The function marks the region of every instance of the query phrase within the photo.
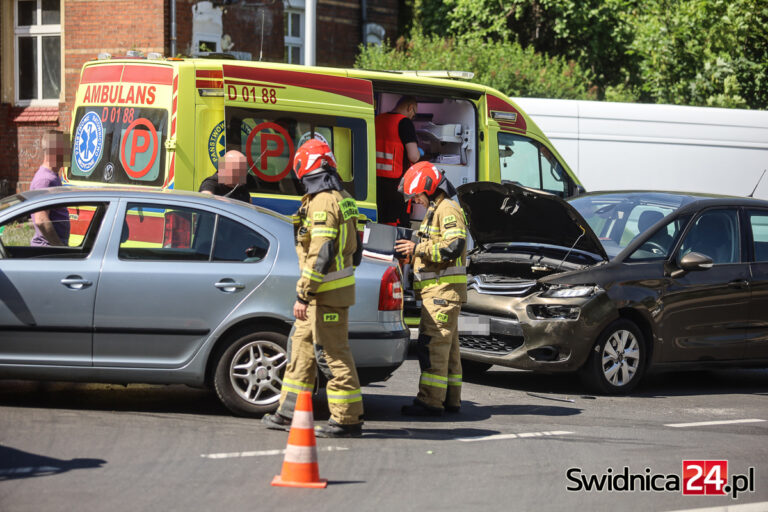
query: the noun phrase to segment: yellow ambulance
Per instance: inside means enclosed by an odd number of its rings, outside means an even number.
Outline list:
[[[471,181],[511,181],[568,197],[578,194],[584,188],[543,133],[515,103],[497,90],[461,80],[467,75],[455,72],[379,72],[355,69],[326,68],[221,59],[106,59],[89,61],[82,69],[71,125],[71,163],[64,180],[71,185],[109,184],[197,190],[202,180],[216,172],[218,159],[229,149],[238,149],[246,155],[250,169],[248,185],[253,202],[288,215],[296,210],[301,192],[290,164],[295,149],[312,136],[323,139],[332,147],[347,190],[354,196],[367,219],[376,221],[375,115],[390,111],[402,95],[412,95],[418,99],[418,116],[413,120],[424,157],[440,166],[455,186]]]

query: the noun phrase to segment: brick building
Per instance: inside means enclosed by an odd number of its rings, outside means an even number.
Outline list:
[[[303,64],[305,0],[229,0],[207,1],[185,0],[0,0],[0,196],[26,189],[42,158],[39,141],[46,130],[58,127],[69,132],[74,98],[82,64],[105,52],[115,57],[123,56],[130,50],[189,56],[205,55],[212,52],[230,52],[239,58]],[[316,63],[322,66],[350,67],[354,62],[359,44],[397,38],[399,0],[317,0]],[[176,15],[173,24],[171,14],[174,7]]]

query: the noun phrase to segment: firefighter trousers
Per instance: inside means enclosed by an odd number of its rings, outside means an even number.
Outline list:
[[[349,307],[337,307],[317,305],[313,302],[307,307],[307,320],[296,320],[289,342],[289,361],[284,375],[278,412],[282,416],[292,419],[299,391],[313,391],[318,366],[327,380],[326,390],[331,419],[342,425],[358,424],[362,421],[363,409],[362,395],[358,376],[348,341],[348,315]]]
[[[422,292],[422,306],[418,340],[416,344],[416,350],[421,370],[417,400],[431,408],[460,407],[462,375],[458,335],[458,319],[461,307],[461,302],[447,300],[428,293],[428,289]]]

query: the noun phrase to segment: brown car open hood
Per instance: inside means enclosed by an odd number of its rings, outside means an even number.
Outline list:
[[[573,207],[558,196],[535,189],[527,188],[510,183],[475,182],[458,186],[458,198],[468,217],[469,230],[477,244],[500,243],[521,243],[544,244],[576,249],[597,255],[607,261],[608,257],[601,243],[586,221]]]

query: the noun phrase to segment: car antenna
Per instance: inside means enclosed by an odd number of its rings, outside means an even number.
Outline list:
[[[577,238],[576,240],[559,264],[555,271],[556,272],[558,271],[564,262],[578,243],[581,238],[586,235],[586,230],[580,225],[578,225],[582,232]]]
[[[753,190],[747,197],[748,197],[752,198],[756,190],[766,173],[766,169],[764,169],[763,172],[757,182]]]

